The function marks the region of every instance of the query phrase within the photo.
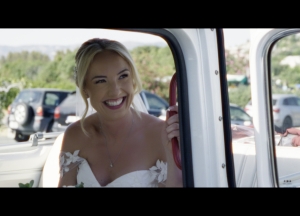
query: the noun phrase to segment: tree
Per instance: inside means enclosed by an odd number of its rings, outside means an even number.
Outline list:
[[[169,92],[170,78],[175,72],[175,66],[173,56],[171,51],[168,46],[164,47],[148,46],[143,46],[133,49],[131,52],[132,57],[135,62],[141,78],[143,88],[164,98],[165,100],[169,101]]]

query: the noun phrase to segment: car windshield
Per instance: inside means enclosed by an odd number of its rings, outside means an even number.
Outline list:
[[[20,93],[15,100],[15,102],[23,102],[27,103],[32,102],[38,102],[41,97],[42,92],[30,91],[24,91],[20,92]]]
[[[275,104],[276,106],[277,99],[273,99],[272,102],[273,107]]]

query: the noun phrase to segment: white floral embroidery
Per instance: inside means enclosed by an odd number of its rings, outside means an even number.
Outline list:
[[[164,161],[157,160],[156,165],[157,166],[153,166],[148,170],[150,170],[152,175],[151,174],[152,180],[154,180],[156,179],[158,182],[159,183],[164,182],[167,178],[167,163],[162,162]]]
[[[66,163],[65,161],[65,165],[69,165],[71,162],[74,163],[79,159],[78,152],[79,154],[79,150],[75,150],[77,151],[74,151],[73,155],[69,152],[66,153],[66,156],[70,158],[67,158]]]
[[[60,163],[60,175],[61,177],[67,172],[74,167],[75,167],[81,163],[83,159],[79,155],[78,157],[79,151],[80,150],[76,150],[72,155],[70,152],[61,152],[61,155],[59,163]]]

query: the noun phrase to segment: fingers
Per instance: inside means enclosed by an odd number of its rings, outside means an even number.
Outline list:
[[[166,127],[167,135],[169,141],[171,141],[172,138],[177,137],[179,141],[180,134],[179,129],[179,123],[174,123]]]
[[[295,136],[292,140],[292,145],[295,146],[300,146],[300,138],[298,135],[296,138]]]
[[[170,106],[168,109],[169,112],[173,112],[177,114],[172,115],[173,116],[167,118],[166,123],[167,124],[166,129],[169,142],[172,138],[177,137],[179,140],[179,115],[176,113],[178,113],[178,106],[176,105],[174,106]]]
[[[176,105],[174,106],[170,106],[168,109],[168,113],[169,115],[169,112],[174,112],[175,114],[170,117],[168,116],[167,120],[166,121],[166,127],[167,137],[170,145],[172,139],[175,138],[177,138],[178,144],[180,144],[179,142],[180,138],[179,125],[179,115],[177,113],[178,113],[178,106]]]
[[[173,116],[169,117],[166,121],[166,122],[168,126],[174,124],[175,123],[179,123],[179,118],[178,114],[174,114]]]
[[[172,106],[171,105],[168,109],[168,111],[174,111],[178,113],[178,106],[176,105]]]

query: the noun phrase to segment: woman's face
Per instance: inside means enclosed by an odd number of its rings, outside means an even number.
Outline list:
[[[99,113],[106,118],[117,119],[125,115],[128,111],[132,102],[134,94],[132,71],[126,61],[120,56],[116,53],[112,51],[106,51],[99,53],[95,56],[88,69],[85,79],[85,90],[89,97],[92,107]]]

